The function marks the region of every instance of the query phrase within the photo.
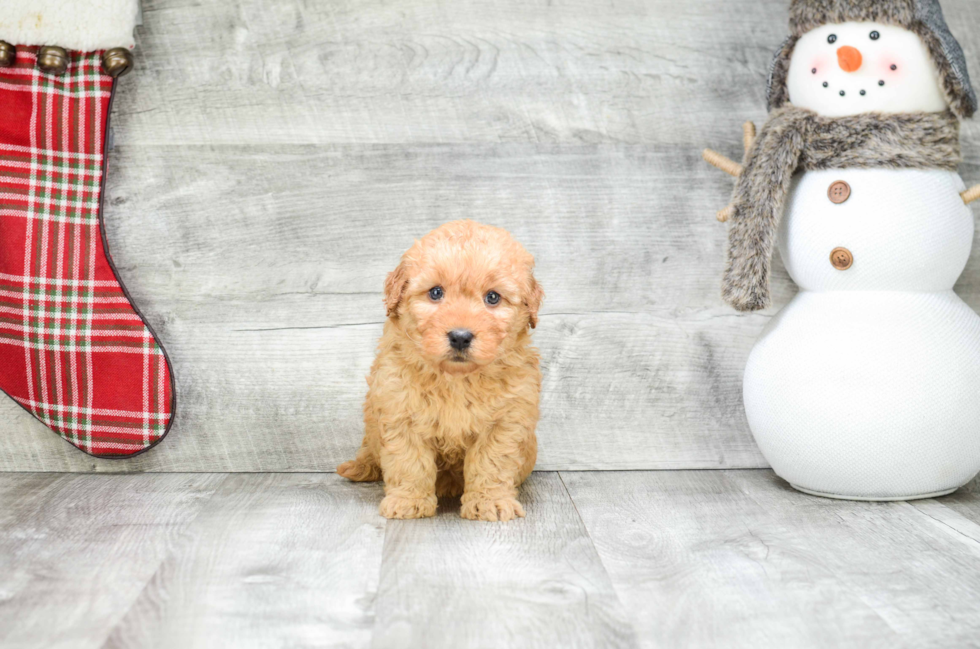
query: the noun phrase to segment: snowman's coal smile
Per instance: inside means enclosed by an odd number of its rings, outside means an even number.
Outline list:
[[[847,96],[848,93],[846,89],[839,90],[839,94],[842,98]],[[866,89],[861,88],[859,91],[860,96],[865,96],[868,94]],[[830,83],[827,81],[823,81],[822,84],[823,88],[830,89]],[[881,87],[885,86],[886,84],[884,80],[879,80],[877,84]],[[812,74],[817,75],[819,71],[816,67],[812,69]],[[897,69],[897,65],[891,65],[893,70]]]

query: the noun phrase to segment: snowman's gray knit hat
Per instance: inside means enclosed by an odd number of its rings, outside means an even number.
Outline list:
[[[924,42],[937,66],[945,95],[953,111],[961,117],[971,117],[978,109],[977,95],[971,84],[963,50],[949,29],[938,0],[793,0],[790,9],[790,21],[791,35],[774,58],[769,79],[769,110],[781,107],[788,102],[787,77],[792,53],[799,38],[816,27],[827,24],[849,22],[874,22],[902,27],[917,34]]]

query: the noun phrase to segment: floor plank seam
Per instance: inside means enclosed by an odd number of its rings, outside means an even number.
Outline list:
[[[906,503],[916,512],[921,515],[940,525],[944,529],[953,533],[953,536],[967,541],[969,546],[970,545],[980,550],[980,539],[971,536],[951,525],[947,522],[930,514],[922,509],[913,502]],[[934,499],[930,499],[924,502],[948,509],[951,514],[959,516],[957,512],[950,510],[942,503]]]
[[[213,501],[227,481],[227,475],[223,475],[221,481],[216,485],[211,493],[190,520],[186,521],[182,528],[177,532],[175,541],[168,551],[163,554],[141,588],[135,595],[126,608],[119,616],[115,624],[108,626],[104,637],[99,644],[100,649],[105,649],[115,646],[113,639],[116,633],[125,623],[130,614],[159,575],[163,566],[182,549],[183,544],[189,542],[194,526],[211,505]]]
[[[367,647],[373,649],[376,645],[376,639],[378,638],[379,628],[378,603],[381,595],[382,579],[385,567],[386,557],[386,551],[389,541],[389,533],[391,529],[391,519],[384,518],[383,522],[384,530],[384,534],[377,567],[377,572],[375,582],[377,586],[371,602],[371,614],[372,618],[371,631]],[[377,510],[375,510],[376,515],[380,516]]]
[[[624,613],[633,635],[633,645],[639,647],[639,637],[637,629],[630,615],[628,610],[623,603],[620,593],[616,586],[616,583],[604,562],[601,554],[595,544],[595,541],[575,501],[562,476],[562,472],[558,471],[556,473],[564,491],[572,505],[593,550],[605,575],[613,589],[613,593],[620,608]]]

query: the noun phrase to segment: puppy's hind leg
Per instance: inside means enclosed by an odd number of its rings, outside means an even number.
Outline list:
[[[382,480],[382,472],[377,460],[369,450],[363,446],[358,452],[354,460],[348,461],[339,465],[336,470],[339,475],[352,481],[359,482],[372,482]]]
[[[366,416],[365,421],[365,434],[363,442],[354,460],[340,464],[336,470],[339,475],[353,481],[360,482],[370,482],[382,480],[382,473],[378,457],[379,438],[376,424]]]

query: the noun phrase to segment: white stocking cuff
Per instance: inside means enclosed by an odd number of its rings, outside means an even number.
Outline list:
[[[16,45],[46,45],[63,47],[69,50],[90,51],[119,47],[132,48],[135,43],[133,34],[137,21],[140,0],[0,0],[0,40]]]

